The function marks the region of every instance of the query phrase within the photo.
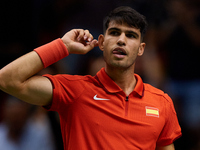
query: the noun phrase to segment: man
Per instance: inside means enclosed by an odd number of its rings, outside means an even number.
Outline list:
[[[112,11],[104,20],[104,35],[99,36],[98,41],[94,39],[88,30],[76,29],[67,32],[62,38],[40,47],[9,64],[0,71],[0,88],[4,91],[17,97],[29,103],[43,106],[47,109],[58,112],[60,117],[61,127],[64,144],[64,148],[73,150],[78,149],[118,149],[123,150],[127,149],[158,150],[174,150],[173,141],[181,136],[181,131],[174,108],[172,101],[167,94],[147,84],[143,83],[139,75],[134,74],[135,62],[137,56],[142,56],[146,44],[141,41],[147,26],[144,17],[134,10],[128,7],[119,7]],[[70,54],[85,54],[98,45],[103,52],[106,65],[94,77],[90,76],[82,76],[60,75],[53,76],[49,75],[41,76],[32,76],[42,69],[65,57]]]

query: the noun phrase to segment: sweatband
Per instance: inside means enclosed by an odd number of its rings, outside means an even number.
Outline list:
[[[69,55],[69,53],[65,45],[61,39],[59,38],[51,42],[41,46],[33,50],[37,53],[41,59],[44,66],[44,68],[45,68],[60,60],[65,57]]]

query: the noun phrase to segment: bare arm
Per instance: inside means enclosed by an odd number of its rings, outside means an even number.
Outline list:
[[[0,70],[0,89],[7,93],[19,98],[20,99],[26,102],[37,105],[41,105],[42,106],[51,104],[52,98],[52,85],[50,81],[46,77],[40,76],[34,76],[35,74],[44,68],[42,62],[40,58],[36,52],[33,51],[23,56],[12,62]],[[62,38],[62,39],[64,43],[67,47],[69,53],[73,53],[84,54],[86,53],[98,45],[96,40],[93,40],[93,36],[90,34],[88,30],[76,29],[74,29],[65,34]]]
[[[33,51],[19,58],[6,66],[2,69],[0,71],[0,89],[10,94],[19,98],[20,99],[32,104],[41,105],[46,105],[50,104],[52,97],[52,87],[50,82],[47,78],[40,76],[32,76],[41,70],[42,68],[43,70],[43,65],[37,53]]]
[[[175,150],[174,145],[175,144],[171,144],[166,146],[161,147],[157,147],[156,150]]]

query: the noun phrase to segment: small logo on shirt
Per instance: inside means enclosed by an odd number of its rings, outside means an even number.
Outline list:
[[[159,109],[158,108],[146,106],[145,108],[146,110],[146,116],[158,117],[159,119]]]
[[[97,97],[97,93],[93,98],[95,100],[111,100],[109,99],[101,98]]]

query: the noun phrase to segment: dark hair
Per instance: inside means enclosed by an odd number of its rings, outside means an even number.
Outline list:
[[[116,23],[123,24],[123,23],[131,27],[136,27],[134,28],[140,29],[142,39],[147,29],[147,23],[146,18],[135,10],[130,7],[126,6],[121,6],[116,8],[112,11],[104,18],[103,25],[103,29],[104,35],[111,21],[115,21]]]

